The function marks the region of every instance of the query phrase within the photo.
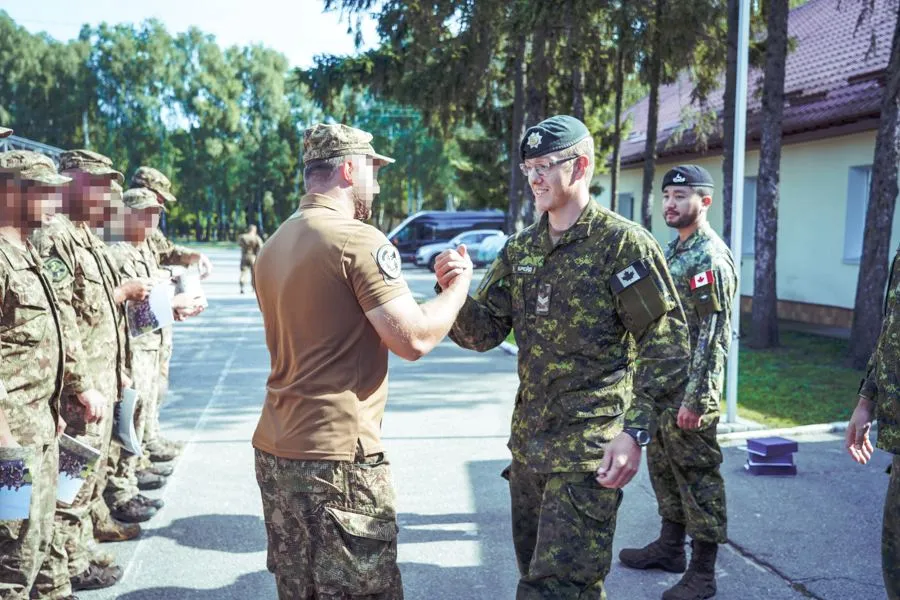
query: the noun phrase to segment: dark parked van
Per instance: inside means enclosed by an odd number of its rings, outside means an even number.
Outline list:
[[[402,222],[388,234],[388,238],[399,250],[402,260],[412,262],[419,247],[428,244],[449,240],[462,232],[477,229],[505,229],[505,213],[500,210],[485,210],[483,211],[423,211],[410,216]]]

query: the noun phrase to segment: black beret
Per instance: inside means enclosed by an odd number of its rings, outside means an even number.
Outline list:
[[[662,186],[663,191],[668,185],[678,185],[694,187],[707,187],[714,188],[714,182],[711,175],[705,168],[695,165],[681,165],[672,169],[666,173],[663,179]]]
[[[520,145],[520,152],[522,160],[542,156],[568,148],[590,136],[590,133],[584,123],[573,117],[565,115],[559,115],[549,118],[527,129]]]

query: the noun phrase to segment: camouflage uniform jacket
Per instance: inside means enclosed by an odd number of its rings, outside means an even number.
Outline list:
[[[513,329],[519,346],[518,369],[520,384],[515,404],[509,446],[514,458],[541,472],[592,471],[600,465],[604,444],[619,434],[624,426],[652,429],[658,404],[679,406],[688,371],[689,343],[685,318],[661,250],[654,238],[638,225],[590,201],[575,225],[565,232],[555,247],[550,240],[547,217],[509,238],[473,297],[468,298],[452,329],[451,338],[462,347],[484,351],[499,345]]]
[[[888,286],[881,332],[868,364],[866,376],[861,385],[859,394],[875,402],[878,422],[878,432],[877,447],[896,455],[900,455],[900,249],[899,247],[892,265]]]
[[[239,236],[238,241],[241,249],[242,261],[245,259],[255,260],[256,256],[259,252],[263,244],[262,239],[256,234],[246,233]]]
[[[105,380],[114,373],[117,380],[115,387],[105,386],[117,390],[121,388],[121,376],[124,365],[124,322],[122,310],[114,301],[114,291],[119,282],[116,268],[105,243],[86,226],[74,224],[63,215],[56,215],[34,237],[35,245],[44,260],[44,271],[59,298],[65,335],[76,341],[67,345],[67,363],[75,363],[75,369],[87,371]],[[66,385],[66,393],[79,393],[78,385]],[[91,381],[92,385],[84,386],[101,389],[102,381]],[[67,327],[70,322],[77,325],[70,337]],[[81,377],[87,381],[87,374]]]
[[[158,268],[155,254],[146,241],[136,246],[126,242],[120,242],[110,246],[110,253],[116,265],[119,274],[123,280],[134,279],[156,279]],[[133,339],[129,338],[127,342],[129,349],[141,349],[158,350],[162,343],[162,331],[158,330]]]
[[[14,436],[22,446],[49,444],[55,436],[60,394],[62,389],[64,369],[64,342],[55,296],[42,271],[42,261],[29,242],[24,249],[17,247],[5,239],[0,237],[0,403],[7,417]]]
[[[156,255],[158,264],[162,266],[187,266],[191,264],[191,257],[197,253],[185,247],[173,244],[159,229],[154,229],[146,240],[152,250]]]
[[[724,379],[724,372],[731,340],[731,305],[737,286],[737,277],[731,251],[709,225],[703,225],[681,244],[677,238],[668,245],[666,256],[670,272],[683,305],[689,329],[692,352],[689,374],[683,405],[696,414],[719,413]]]

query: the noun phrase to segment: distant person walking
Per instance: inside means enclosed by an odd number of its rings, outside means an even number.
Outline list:
[[[263,241],[257,233],[257,229],[256,225],[250,224],[247,229],[247,232],[241,235],[238,240],[241,250],[240,275],[239,285],[241,294],[245,294],[245,287],[249,280],[250,283],[255,293],[255,277],[253,273],[253,268],[258,254],[263,245]]]

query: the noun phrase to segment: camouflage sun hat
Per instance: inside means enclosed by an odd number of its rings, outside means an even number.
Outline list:
[[[120,184],[124,184],[124,175],[112,167],[112,160],[101,154],[85,149],[77,149],[63,152],[60,156],[60,172],[79,171],[96,175],[109,175]]]
[[[351,155],[363,155],[372,157],[376,164],[384,165],[394,163],[395,159],[376,153],[370,142],[374,138],[370,133],[341,124],[317,124],[304,131],[304,148],[303,159],[305,163],[312,161]]]
[[[171,192],[171,182],[164,174],[154,168],[141,166],[134,174],[131,180],[131,187],[136,187],[149,189],[163,197],[167,202],[176,202],[176,198]]]
[[[0,127],[0,139],[5,138],[13,134],[13,130],[5,127]]]
[[[15,150],[0,153],[0,169],[14,172],[21,180],[35,182],[50,186],[62,186],[72,182],[71,178],[58,174],[56,167],[52,160],[44,154],[30,151]]]
[[[122,197],[124,206],[130,209],[137,210],[152,208],[156,208],[165,211],[165,207],[158,201],[156,193],[147,188],[139,188],[132,188],[124,192]]]

